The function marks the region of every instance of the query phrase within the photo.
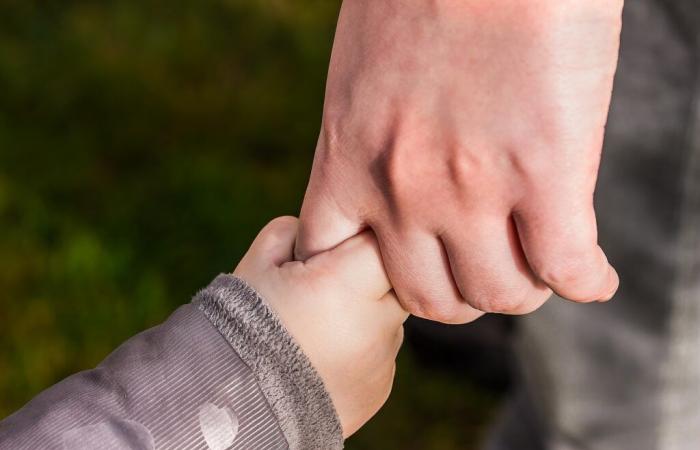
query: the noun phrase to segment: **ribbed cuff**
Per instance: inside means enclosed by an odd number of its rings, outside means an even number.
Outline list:
[[[239,356],[252,370],[288,442],[290,450],[308,450],[313,449],[334,450],[343,448],[342,429],[331,399],[320,377],[306,356],[281,323],[275,314],[255,291],[242,280],[232,275],[219,275],[208,287],[198,293],[193,301],[230,344]]]

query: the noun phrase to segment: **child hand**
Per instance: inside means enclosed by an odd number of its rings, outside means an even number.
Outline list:
[[[403,339],[403,323],[409,315],[400,306],[392,290],[384,270],[376,240],[371,232],[364,232],[347,240],[335,248],[317,255],[304,262],[293,261],[293,253],[297,232],[298,220],[292,217],[282,217],[272,221],[261,231],[233,273],[248,283],[262,296],[303,350],[322,378],[334,404],[342,426],[344,438],[350,436],[377,412],[389,396],[395,372],[395,359]]]

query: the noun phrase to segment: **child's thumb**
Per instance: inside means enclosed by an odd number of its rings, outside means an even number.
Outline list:
[[[241,261],[240,265],[251,265],[261,269],[265,269],[285,263],[293,260],[293,253],[298,227],[298,219],[290,216],[285,216],[274,219],[270,222],[260,231],[244,257]]]

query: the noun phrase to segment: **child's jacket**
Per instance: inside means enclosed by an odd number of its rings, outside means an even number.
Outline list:
[[[18,411],[0,423],[0,449],[92,449],[240,449],[244,450],[273,449],[305,450],[342,448],[342,432],[332,402],[320,378],[304,354],[261,298],[241,280],[231,275],[220,275],[189,304],[179,308],[163,324],[137,335],[124,343],[95,368],[69,377],[43,392]]]

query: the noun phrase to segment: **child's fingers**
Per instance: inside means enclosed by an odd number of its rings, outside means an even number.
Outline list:
[[[332,249],[314,256],[306,261],[307,268],[322,277],[329,277],[338,287],[338,292],[347,293],[349,297],[357,297],[374,301],[382,297],[390,290],[391,286],[383,265],[379,248],[373,233],[369,231],[365,231],[349,239]]]
[[[298,219],[290,216],[285,216],[274,219],[265,226],[259,233],[241,262],[242,267],[248,265],[263,270],[279,266],[282,264],[293,260],[293,253],[298,227]]]

